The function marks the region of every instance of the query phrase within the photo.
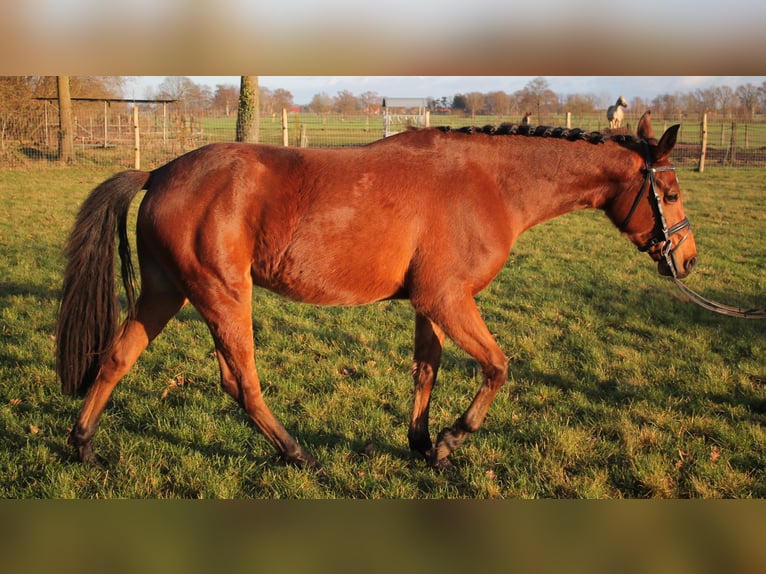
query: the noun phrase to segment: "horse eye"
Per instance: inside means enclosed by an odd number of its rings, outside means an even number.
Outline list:
[[[664,200],[668,203],[672,203],[677,202],[679,198],[679,194],[677,193],[669,192],[664,195]]]

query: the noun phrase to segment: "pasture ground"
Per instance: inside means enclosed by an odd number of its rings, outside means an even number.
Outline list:
[[[538,226],[521,237],[501,275],[478,299],[488,325],[511,360],[510,382],[498,395],[481,430],[453,455],[456,471],[437,475],[407,451],[406,428],[410,405],[413,314],[408,302],[388,302],[352,309],[322,308],[292,303],[260,290],[253,295],[256,356],[267,402],[292,434],[327,467],[324,476],[282,465],[269,444],[221,389],[210,336],[193,308],[186,308],[174,319],[117,387],[95,439],[95,449],[105,465],[100,469],[78,465],[66,439],[81,402],[62,396],[54,373],[53,338],[63,264],[62,248],[78,207],[90,190],[112,172],[56,169],[0,172],[0,441],[0,498],[104,498],[409,499],[436,498],[763,498],[766,494],[766,323],[718,316],[693,305],[598,212],[578,212]],[[765,170],[708,170],[703,174],[682,170],[679,175],[699,250],[699,265],[687,283],[712,299],[743,306],[766,305]],[[465,410],[481,379],[473,360],[448,343],[432,407],[432,435]]]

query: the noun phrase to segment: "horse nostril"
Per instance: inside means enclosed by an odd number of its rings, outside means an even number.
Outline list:
[[[692,271],[696,264],[696,257],[691,257],[686,263],[686,272],[689,273]]]

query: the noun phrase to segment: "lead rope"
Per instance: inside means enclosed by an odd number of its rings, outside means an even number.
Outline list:
[[[678,288],[693,302],[706,309],[717,313],[729,316],[746,319],[766,319],[766,309],[746,308],[736,307],[722,304],[708,299],[695,292],[683,284],[678,278],[674,276],[673,280]]]
[[[677,287],[694,303],[710,311],[732,317],[747,319],[766,319],[766,309],[744,308],[726,305],[708,299],[697,293],[682,283],[678,277],[675,263],[672,257],[673,252],[688,236],[684,235],[674,248],[670,237],[689,226],[688,217],[669,229],[665,229],[666,225],[661,206],[661,200],[656,190],[654,175],[657,171],[674,171],[674,167],[670,166],[658,168],[653,168],[647,159],[647,179],[653,192],[666,244],[661,252],[672,272],[672,278]],[[646,189],[646,183],[637,200],[636,205]],[[636,206],[631,210],[631,217]]]

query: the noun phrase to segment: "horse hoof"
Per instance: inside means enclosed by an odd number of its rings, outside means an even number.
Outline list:
[[[104,470],[104,466],[95,455],[93,451],[92,447],[89,443],[88,445],[76,447],[78,455],[78,461],[85,466],[99,470]]]
[[[303,451],[299,453],[291,455],[286,455],[283,457],[286,463],[294,465],[298,467],[320,472],[324,469],[323,464],[306,452]]]
[[[441,458],[437,458],[437,449],[432,449],[426,457],[429,465],[432,469],[438,473],[447,472],[454,470],[454,467],[448,456],[444,456]]]

